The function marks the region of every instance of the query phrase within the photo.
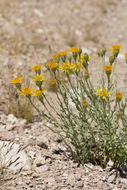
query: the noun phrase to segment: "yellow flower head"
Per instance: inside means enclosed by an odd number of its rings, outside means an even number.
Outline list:
[[[34,90],[32,88],[25,86],[27,87],[25,87],[19,91],[19,95],[23,95],[28,97],[33,95]]]
[[[77,62],[73,64],[71,64],[71,67],[73,70],[78,72],[80,69],[83,69],[83,65],[78,62]]]
[[[113,53],[115,50],[116,49],[110,48],[109,50]]]
[[[113,48],[109,49],[112,53],[116,50],[119,52],[121,51],[119,50],[123,47],[119,45],[112,45],[112,47]]]
[[[84,55],[81,55],[80,58],[77,59],[82,63],[83,63],[85,58],[84,59]],[[90,55],[91,54],[87,54],[88,56],[88,60],[92,59]],[[89,62],[88,63],[89,65]]]
[[[59,56],[59,54],[53,54],[52,57],[53,59],[57,59]]]
[[[37,65],[35,66],[34,67],[33,65],[32,70],[36,71],[40,70],[41,66],[42,65]]]
[[[70,48],[69,51],[73,53],[78,53],[78,47],[72,47],[74,48]]]
[[[104,89],[101,88],[100,91],[98,88],[98,90],[95,94],[100,96],[103,100],[106,100],[106,97],[110,95],[109,94],[113,93],[111,92],[112,91],[108,92]]]
[[[82,105],[85,109],[88,105],[87,101],[82,101]]]
[[[69,70],[71,69],[71,66],[69,62],[67,63],[62,64],[64,65],[59,66],[59,68],[61,72],[65,72],[65,75],[66,73],[69,74]]]
[[[60,51],[59,54],[61,56],[66,56],[67,55],[67,51]]]
[[[51,69],[55,69],[58,65],[59,64],[53,61],[51,61],[47,64],[47,68]]]
[[[123,46],[117,45],[112,45],[112,48],[115,50],[120,50],[122,47]]]
[[[44,89],[40,90],[36,89],[33,91],[35,91],[33,95],[31,96],[40,96],[44,93]]]
[[[52,85],[56,84],[56,80],[55,79],[51,79],[49,82],[50,85]]]
[[[103,68],[108,76],[109,75],[110,75],[113,68],[112,65],[104,65]]]
[[[42,77],[41,75],[37,74],[36,77],[33,78],[33,81],[36,82],[41,82],[45,80],[46,80],[44,76]]]
[[[20,77],[11,79],[11,81],[9,81],[13,84],[11,85],[21,84],[23,77],[18,78]]]
[[[116,94],[115,95],[117,100],[120,101],[122,98],[123,94],[120,92],[116,92]]]
[[[127,59],[127,53],[124,54]]]

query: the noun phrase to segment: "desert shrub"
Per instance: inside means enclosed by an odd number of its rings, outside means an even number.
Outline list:
[[[116,71],[117,58],[120,51],[121,46],[113,44],[110,57],[107,65],[105,61],[106,49],[104,48],[97,51],[98,61],[101,63],[100,68],[101,73],[99,82],[95,85],[91,79],[91,75],[89,71],[89,66],[91,63],[91,56],[86,53],[82,53],[82,49],[75,47],[66,51],[62,51],[57,54],[53,55],[53,61],[48,62],[45,66],[55,82],[57,82],[57,89],[55,99],[52,99],[52,95],[44,90],[44,85],[43,81],[47,79],[41,75],[41,65],[36,65],[31,69],[35,71],[36,75],[33,79],[36,86],[36,89],[29,86],[22,88],[22,77],[13,79],[10,82],[17,87],[19,94],[25,96],[41,116],[54,125],[54,127],[46,126],[59,135],[72,155],[72,156],[78,163],[83,164],[90,161],[92,163],[100,165],[105,168],[109,160],[113,161],[115,167],[119,167],[126,162],[127,158],[127,121],[126,108],[127,104],[126,91],[126,87],[127,71],[125,71],[124,86],[124,90],[118,90],[116,83],[117,78]],[[42,108],[38,107],[33,101],[33,95],[37,98],[36,100],[40,101]],[[67,81],[66,84],[63,79],[62,73],[65,73]],[[127,61],[127,54],[125,53],[126,63]]]

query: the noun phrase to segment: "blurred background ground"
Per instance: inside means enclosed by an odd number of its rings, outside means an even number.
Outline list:
[[[56,0],[0,0],[0,108],[1,114],[8,112],[7,107],[9,103],[13,104],[13,100],[9,99],[9,94],[13,90],[9,83],[10,78],[23,75],[25,76],[25,82],[29,83],[28,78],[33,75],[30,68],[34,65],[44,63],[50,58],[53,53],[56,53],[61,50],[65,50],[71,47],[76,46],[84,48],[92,53],[96,52],[98,48],[105,47],[109,49],[112,44],[119,44],[123,46],[121,54],[127,52],[127,20],[126,22],[127,14],[127,0],[62,0],[64,1]],[[30,136],[35,137],[40,133],[40,128],[38,127],[34,132],[28,131],[22,134],[26,138]],[[86,187],[81,185],[80,189],[103,189],[103,182],[100,186],[99,179],[96,183],[96,188],[93,187],[95,186],[89,187],[90,183]],[[68,186],[64,187],[60,187],[57,189],[75,189],[75,184],[74,187]],[[116,188],[125,189],[124,187],[114,187],[110,188],[107,184],[104,188],[110,189]],[[92,65],[94,77],[96,77],[96,66]],[[122,72],[125,67],[119,66],[120,75],[122,78]],[[13,134],[17,135],[20,140],[20,132],[12,131]],[[13,182],[11,187],[7,186],[9,190],[15,189]],[[37,189],[52,189],[48,186],[43,188],[41,187]],[[34,184],[33,187],[26,187],[26,189],[35,189]],[[5,117],[4,124],[9,119]],[[46,134],[51,132],[47,131]],[[20,183],[18,188],[20,188]]]

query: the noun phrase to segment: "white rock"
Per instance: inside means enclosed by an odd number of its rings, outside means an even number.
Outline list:
[[[42,153],[38,153],[36,156],[35,160],[35,164],[36,166],[41,165],[39,166],[46,164],[46,160],[45,159],[41,154]]]
[[[40,28],[39,28],[35,31],[40,34],[44,33],[44,30]]]
[[[44,16],[42,11],[38,10],[39,9],[34,9],[35,16],[36,15],[40,17],[43,17]]]
[[[41,173],[43,173],[49,170],[49,167],[46,165],[42,165],[44,166],[36,167],[35,171],[36,169],[36,172]]]
[[[15,172],[21,170],[21,169],[26,170],[32,169],[31,168],[31,164],[29,158],[25,152],[24,150],[21,150],[20,145],[17,144],[12,142],[6,141],[0,141],[0,154],[1,166],[6,167],[10,170]],[[10,164],[11,163],[13,164]]]
[[[91,53],[91,51],[84,47],[82,47],[82,53]]]
[[[70,174],[67,179],[67,184],[68,184],[72,186],[76,185],[75,184],[76,180],[73,174]]]
[[[18,18],[15,20],[16,24],[19,24],[20,25],[24,23],[22,19],[20,18]]]
[[[18,120],[13,114],[9,114],[7,117],[7,122],[10,123],[14,124],[17,123]]]
[[[118,55],[118,59],[125,59],[125,56],[124,55],[119,53]]]
[[[82,32],[80,30],[76,30],[75,33],[77,36],[81,37],[82,36]]]
[[[36,152],[32,151],[31,152],[30,150],[29,155],[32,159],[35,158]]]
[[[50,177],[51,178],[46,178],[45,182],[47,182],[49,186],[52,186],[56,184],[56,182],[54,178]]]

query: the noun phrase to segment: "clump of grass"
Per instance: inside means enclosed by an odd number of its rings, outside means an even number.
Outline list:
[[[10,167],[15,164],[15,166],[20,165],[21,163],[19,159],[20,158],[20,154],[19,154],[25,147],[20,146],[11,141],[1,141],[0,146],[0,185],[1,185],[7,181],[8,181],[8,176],[10,180],[9,174],[10,170]],[[13,150],[13,155],[11,155],[12,153],[9,155],[10,151],[11,153]],[[16,146],[16,150],[15,148],[15,145],[18,146],[18,149]]]
[[[7,111],[6,109],[7,114],[12,114],[18,118],[22,118],[27,120],[28,124],[30,122],[32,122],[33,116],[33,108],[28,100],[24,99],[20,99],[22,98],[17,94],[15,87],[11,86],[8,90],[9,92],[7,107]]]

